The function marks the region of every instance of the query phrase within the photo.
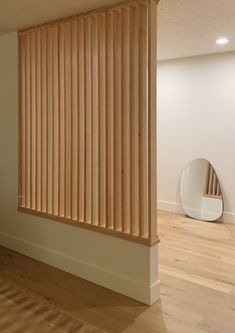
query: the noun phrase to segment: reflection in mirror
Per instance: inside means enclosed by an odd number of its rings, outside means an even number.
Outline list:
[[[223,212],[223,199],[220,185],[217,176],[213,167],[207,160],[203,159],[198,159],[193,161],[188,165],[186,166],[181,175],[180,184],[180,192],[182,208],[187,215],[195,219],[206,221],[216,221],[222,216]]]

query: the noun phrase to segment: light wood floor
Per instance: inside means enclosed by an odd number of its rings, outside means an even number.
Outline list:
[[[8,250],[0,247],[0,333],[26,332],[39,333],[53,332],[76,333],[96,333],[100,332],[125,333],[235,333],[235,225],[219,225],[195,221],[179,215],[159,212],[160,258],[161,300],[151,307],[149,307],[78,278]]]

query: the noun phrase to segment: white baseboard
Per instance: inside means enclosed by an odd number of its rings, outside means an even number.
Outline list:
[[[57,268],[82,278],[99,285],[144,303],[150,305],[160,298],[160,291],[159,280],[150,286],[146,285],[122,275],[116,273],[95,265],[64,254],[29,242],[11,235],[0,232],[0,245],[10,249]]]
[[[231,224],[235,224],[235,213],[224,211],[223,216],[223,222],[226,223]]]
[[[158,209],[161,210],[176,213],[185,214],[181,207],[181,205],[180,203],[172,202],[168,201],[158,200]],[[220,220],[224,223],[231,224],[235,224],[235,213],[224,211],[223,216]]]
[[[176,213],[180,213],[182,214],[184,213],[181,207],[181,204],[179,203],[172,202],[168,201],[158,200],[157,204],[157,208],[160,210]]]

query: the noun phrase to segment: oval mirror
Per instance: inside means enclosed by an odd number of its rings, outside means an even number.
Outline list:
[[[223,199],[221,189],[218,178],[214,169],[211,164],[207,160],[203,159],[196,159],[186,166],[182,172],[180,180],[180,194],[182,207],[184,211],[188,216],[198,220],[207,221],[216,221],[222,216],[223,212]]]

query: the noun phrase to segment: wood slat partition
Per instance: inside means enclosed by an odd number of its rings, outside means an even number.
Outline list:
[[[42,216],[150,245],[157,242],[156,199],[156,11],[157,3],[152,0],[135,0],[110,7],[79,15],[19,32],[20,60],[20,166],[19,210]]]

